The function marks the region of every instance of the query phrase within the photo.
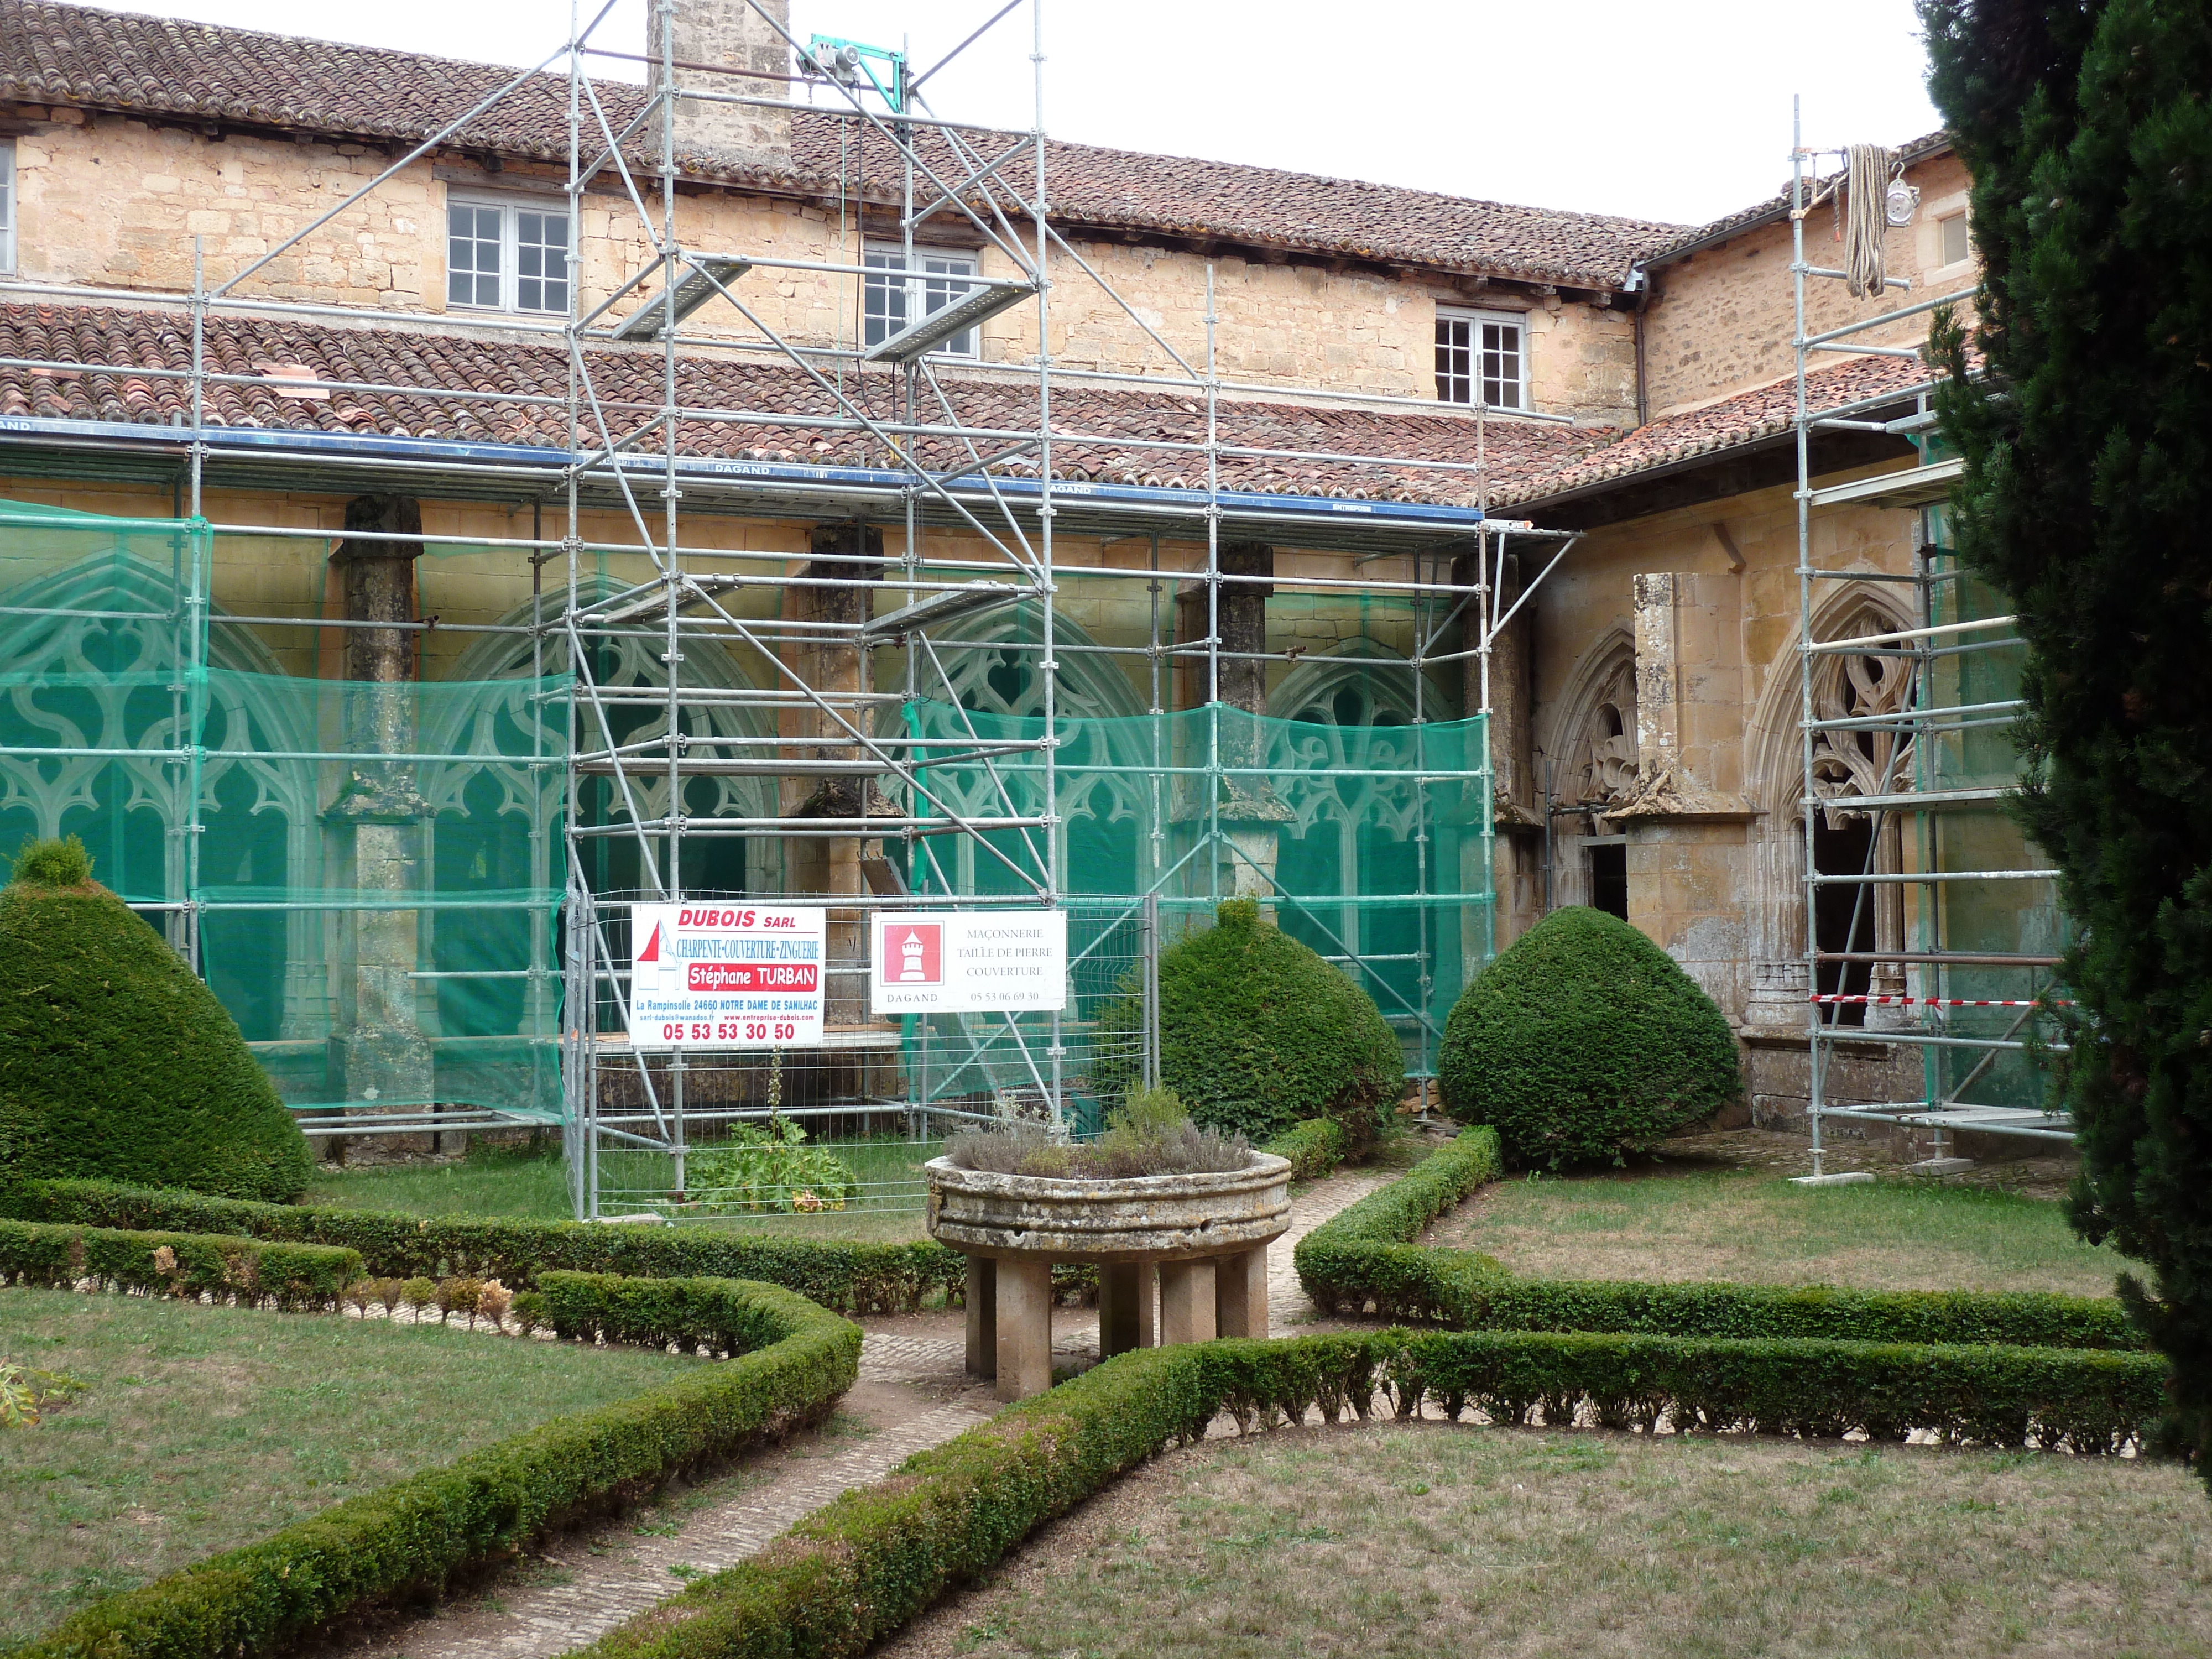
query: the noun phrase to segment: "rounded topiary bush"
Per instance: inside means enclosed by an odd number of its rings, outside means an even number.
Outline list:
[[[1675,963],[1634,927],[1603,911],[1577,907],[1554,911],[1513,944],[1469,985],[1448,1018],[1440,1055],[1440,1080],[1446,1107],[1459,1122],[1495,1127],[1508,1160],[1522,1167],[1620,1160],[1624,1151],[1647,1151],[1736,1097],[1741,1088],[1736,1042],[1718,1007]]]
[[[306,1141],[224,1007],[166,942],[115,896],[91,880],[89,858],[74,838],[32,845],[16,860],[15,881],[0,891],[0,1187],[35,1177],[94,1177],[240,1198],[289,1201],[306,1188],[312,1164]]]
[[[1255,1145],[1308,1118],[1334,1117],[1364,1146],[1404,1091],[1401,1047],[1370,996],[1308,946],[1259,918],[1257,902],[1243,898],[1221,904],[1213,929],[1187,937],[1160,957],[1161,1083],[1179,1095],[1194,1123],[1245,1133]],[[1140,997],[1127,992],[1101,1013],[1102,1033],[1134,1033],[1141,1022]],[[1119,1093],[1133,1079],[1101,1077],[1109,1092]]]

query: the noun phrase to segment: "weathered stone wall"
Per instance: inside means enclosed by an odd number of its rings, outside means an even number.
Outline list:
[[[202,239],[209,285],[226,280],[378,174],[389,159],[359,144],[288,144],[237,137],[216,143],[195,133],[64,109],[53,112],[58,124],[16,140],[19,271],[27,276],[121,287],[190,290],[195,235]],[[392,179],[371,198],[286,252],[258,279],[254,292],[271,297],[407,308],[442,306],[443,241],[442,200],[424,166]]]
[[[1793,287],[1789,270],[1792,236],[1787,221],[1757,229],[1656,272],[1656,296],[1644,319],[1647,411],[1654,419],[1780,379],[1793,371]],[[1892,290],[1885,300],[1854,301],[1840,280],[1808,278],[1808,331],[1816,334],[1924,298],[1973,287],[1973,262],[1942,266],[1939,219],[1965,208],[1970,179],[1957,157],[1945,154],[1907,170],[1906,179],[1923,191],[1914,223],[1890,230],[1884,244],[1887,274],[1912,281],[1911,291]],[[1833,270],[1843,266],[1844,246],[1832,239],[1832,211],[1825,203],[1805,221],[1808,262]],[[1926,336],[1925,315],[1858,337],[1867,344],[1916,344]],[[1814,353],[1814,364],[1842,361],[1833,354]]]
[[[1802,994],[1761,968],[1802,960],[1801,843],[1795,814],[1802,769],[1797,739],[1799,608],[1794,501],[1785,485],[1595,530],[1581,542],[1535,599],[1535,731],[1539,779],[1549,757],[1556,797],[1572,802],[1573,701],[1599,659],[1624,633],[1637,641],[1639,788],[1650,789],[1668,773],[1666,789],[1615,817],[1565,817],[1555,820],[1551,872],[1556,903],[1589,902],[1584,865],[1591,836],[1626,836],[1631,918],[1685,965],[1733,1018],[1759,1023],[1761,984],[1787,1004],[1765,1012],[1802,1019]],[[1901,573],[1910,568],[1913,515],[1894,508],[1843,507],[1816,511],[1812,524],[1814,562],[1820,568]]]
[[[390,158],[365,146],[208,137],[113,116],[37,109],[58,122],[17,141],[20,267],[27,276],[128,288],[189,290],[194,237],[202,237],[206,283],[224,283],[383,170]],[[1217,369],[1227,380],[1428,398],[1432,395],[1436,305],[1470,302],[1458,289],[1373,274],[1223,256],[1216,258]],[[559,209],[553,170],[514,167],[496,175],[453,160],[413,165],[259,271],[240,295],[438,313],[446,310],[446,203],[454,191]],[[1055,260],[1052,346],[1061,365],[1139,374],[1176,372],[1131,312],[1201,372],[1206,363],[1206,260],[1191,253],[1117,244],[1077,244],[1129,309],[1064,258]],[[1535,408],[1627,425],[1634,413],[1634,329],[1629,314],[1556,302],[1528,311],[1532,397]],[[707,191],[678,198],[684,240],[703,250],[858,264],[864,244],[856,221],[811,203]],[[850,346],[858,336],[860,278],[762,268],[745,275],[736,291],[766,325],[799,343]],[[638,274],[651,251],[629,196],[611,185],[586,196],[576,229],[578,271],[587,306]],[[1012,366],[1035,356],[1036,309],[1025,302],[982,328],[982,360]],[[760,338],[728,306],[714,301],[685,324],[686,332]],[[1019,274],[999,249],[981,250],[981,275],[1004,277]],[[1528,302],[1500,295],[1482,304],[1510,310]]]

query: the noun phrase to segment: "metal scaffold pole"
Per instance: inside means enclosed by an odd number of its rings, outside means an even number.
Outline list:
[[[2025,1070],[2000,1078],[1995,1069],[2030,1048],[2027,1029],[2053,1004],[2046,971],[2057,963],[2054,874],[2018,836],[1991,831],[2018,777],[2006,730],[2020,707],[2013,619],[1995,609],[1942,548],[1943,507],[1958,464],[1938,459],[1928,379],[1887,394],[1840,399],[1814,386],[1813,354],[1918,361],[1918,347],[1895,343],[1896,325],[1976,299],[1971,289],[1881,309],[1888,289],[1911,289],[1908,279],[1881,275],[1875,312],[1815,333],[1808,325],[1808,280],[1851,280],[1808,260],[1803,225],[1815,205],[1836,199],[1865,153],[1808,149],[1794,104],[1790,210],[1802,781],[1801,810],[1808,1113],[1813,1185],[1873,1179],[1869,1173],[1829,1171],[1831,1121],[1933,1132],[1933,1156],[1914,1168],[1940,1175],[1962,1166],[1951,1139],[1960,1130],[2050,1144],[2072,1140],[2069,1120],[2033,1103],[2040,1082]],[[1915,511],[1910,572],[1824,567],[1815,555],[1814,510],[1850,507]],[[1912,440],[1916,465],[1841,485],[1816,488],[1814,439],[1821,431],[1870,431]],[[1897,1051],[1917,1051],[1917,1098],[1866,1098],[1863,1083],[1838,1087],[1844,1044],[1861,1044],[1862,1064],[1893,1077]],[[1824,817],[1863,822],[1867,842],[1854,867],[1823,868],[1820,830]],[[1911,587],[1909,613],[1866,595],[1878,583]],[[1824,179],[1814,163],[1826,155],[1851,156],[1851,166]],[[2015,682],[2015,695],[1992,697],[1971,687]],[[1978,1085],[1997,1097],[1971,1103],[1964,1097]],[[1855,215],[1881,209],[1844,198]],[[1824,895],[1850,896],[1826,913]]]
[[[176,462],[165,732],[113,754],[165,781],[161,900],[187,958],[209,970],[210,916],[284,915],[284,1013],[264,1051],[332,1055],[374,1022],[337,1009],[384,1000],[422,1058],[404,1101],[337,1079],[287,1096],[350,1134],[560,1127],[576,1214],[693,1216],[702,1174],[797,1125],[854,1162],[862,1206],[915,1201],[919,1183],[880,1143],[1012,1110],[1083,1133],[1110,1093],[1161,1075],[1160,951],[1241,890],[1371,992],[1426,1071],[1443,1007],[1494,924],[1492,768],[1449,728],[1487,714],[1492,641],[1544,577],[1497,591],[1507,538],[1488,516],[1487,421],[1566,422],[1335,372],[1270,381],[1249,349],[1249,271],[1202,252],[1184,266],[1194,302],[1165,319],[1115,288],[1124,252],[1054,222],[1043,0],[999,7],[953,52],[1026,50],[1034,103],[1028,131],[996,131],[940,115],[904,52],[867,49],[884,78],[831,73],[773,4],[745,0],[757,58],[714,68],[678,49],[678,0],[650,0],[643,54],[602,40],[612,8],[572,3],[565,40],[532,67],[489,76],[274,245],[237,258],[196,242],[189,292],[21,280],[44,301],[167,308],[189,342],[162,363],[21,360],[58,386],[125,368],[185,416],[132,435]],[[507,169],[542,219],[544,306],[470,297],[434,312],[299,297],[301,252],[386,193],[485,149],[488,118],[565,93],[565,149]],[[823,1046],[687,1047],[634,1041],[637,907],[714,899],[829,915]],[[883,915],[1059,911],[1068,927],[1068,1001],[1012,1014],[878,1017],[858,986]],[[731,218],[693,209],[752,177],[712,172],[684,133],[701,112],[808,125],[840,161],[829,236],[728,244]],[[218,603],[216,537],[253,538],[301,563],[379,556],[387,608],[340,615],[322,599]],[[217,736],[206,682],[278,629],[313,666],[283,737]],[[280,891],[240,855],[212,884],[208,830],[263,811],[214,811],[222,768],[284,769],[292,840]],[[290,331],[460,341],[493,368],[462,374],[428,349],[268,366],[245,332],[273,321]],[[381,890],[322,866],[334,794],[362,775],[404,781],[368,811]],[[349,682],[326,659],[374,640],[393,672]],[[645,64],[642,90],[591,76],[598,54]],[[1511,544],[1561,557],[1572,538],[1515,522]],[[372,493],[409,510],[361,526],[343,501]],[[382,739],[336,735],[356,708],[388,714]],[[1094,352],[1079,325],[1103,317],[1131,346]],[[33,771],[56,745],[15,741],[0,764]],[[511,819],[523,850],[501,866],[492,828]],[[52,349],[90,354],[100,330],[74,330]],[[289,425],[240,411],[279,395]],[[472,583],[441,617],[431,592]],[[345,963],[370,933],[385,957]],[[1472,538],[1476,580],[1454,579]]]

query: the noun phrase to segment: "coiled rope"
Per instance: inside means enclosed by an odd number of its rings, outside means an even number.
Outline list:
[[[1879,297],[1887,289],[1883,246],[1887,227],[1886,197],[1893,167],[1891,152],[1882,146],[1856,144],[1849,146],[1844,207],[1845,273],[1850,293],[1856,298]]]

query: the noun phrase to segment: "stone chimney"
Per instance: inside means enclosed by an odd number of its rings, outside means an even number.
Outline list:
[[[650,88],[659,90],[661,31],[669,31],[677,88],[785,100],[790,87],[787,82],[685,69],[687,63],[787,76],[793,70],[790,46],[768,20],[787,30],[789,0],[649,0],[648,44]],[[678,98],[674,104],[674,145],[679,163],[688,158],[709,161],[724,167],[782,173],[791,167],[791,117],[787,110]],[[657,127],[640,136],[648,149],[658,148]]]

